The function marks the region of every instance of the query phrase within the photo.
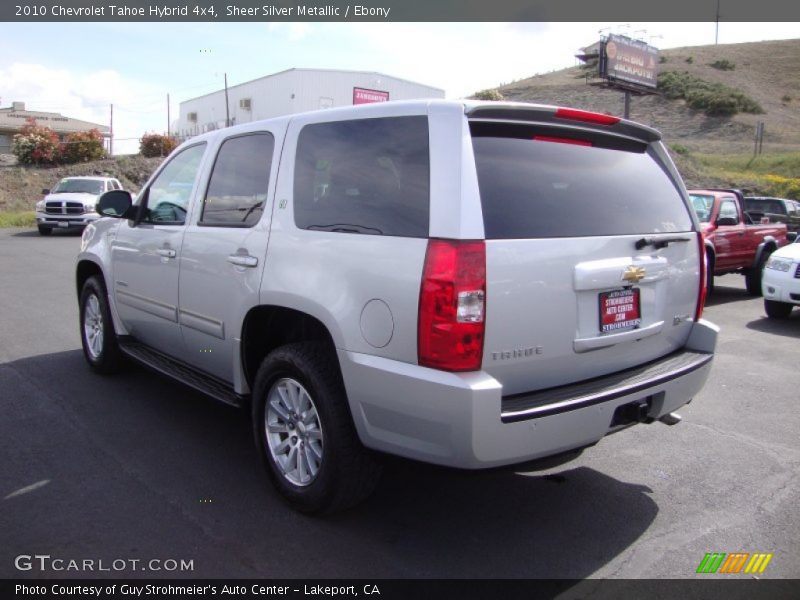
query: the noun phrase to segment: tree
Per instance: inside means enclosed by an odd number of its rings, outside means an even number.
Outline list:
[[[16,156],[19,163],[24,164],[34,164],[39,165],[57,163],[60,157],[60,144],[58,136],[52,129],[43,126],[39,126],[33,118],[28,118],[20,133],[14,136],[12,146],[12,153]]]
[[[145,157],[151,157],[166,156],[177,147],[178,143],[174,137],[154,133],[150,133],[142,136],[140,143],[140,153]]]
[[[105,150],[103,146],[103,137],[100,131],[96,128],[88,131],[71,133],[65,139],[61,151],[61,157],[63,162],[67,163],[86,162],[100,159],[105,157]]]

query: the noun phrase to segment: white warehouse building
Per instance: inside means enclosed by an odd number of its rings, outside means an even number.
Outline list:
[[[230,87],[227,91],[227,119],[231,125],[296,113],[327,108],[374,102],[431,98],[444,98],[444,90],[375,72],[293,68]],[[173,125],[173,133],[183,139],[226,126],[226,97],[224,89],[180,103],[179,120]]]

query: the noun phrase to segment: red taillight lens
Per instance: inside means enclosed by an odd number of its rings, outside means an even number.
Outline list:
[[[604,125],[612,125],[619,122],[621,118],[599,113],[574,109],[564,108],[557,108],[555,115],[556,117],[570,120],[594,123]]]
[[[486,263],[484,241],[468,241],[431,239],[428,244],[420,292],[418,331],[418,359],[420,365],[448,371],[468,371],[481,369],[485,325]]]
[[[704,241],[702,232],[698,232],[698,249],[700,265],[700,284],[695,315],[695,322],[701,319],[708,291],[707,284],[707,271],[708,267]]]

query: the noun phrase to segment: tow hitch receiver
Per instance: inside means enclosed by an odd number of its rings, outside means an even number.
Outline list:
[[[610,426],[613,427],[628,425],[635,423],[651,423],[654,419],[648,416],[651,409],[651,400],[648,396],[648,398],[631,402],[617,407],[612,418]]]

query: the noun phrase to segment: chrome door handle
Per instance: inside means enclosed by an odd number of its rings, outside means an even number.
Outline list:
[[[258,261],[257,257],[241,254],[234,254],[227,257],[228,262],[237,266],[246,267],[255,267],[258,265]]]
[[[173,258],[176,256],[176,252],[174,249],[166,248],[158,248],[157,253],[161,256],[167,258]]]

